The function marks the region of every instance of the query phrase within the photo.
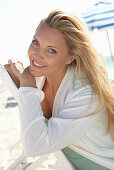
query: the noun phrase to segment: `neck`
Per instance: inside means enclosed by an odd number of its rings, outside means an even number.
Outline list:
[[[58,89],[64,77],[67,70],[67,68],[65,69],[63,70],[65,71],[61,70],[63,71],[59,71],[59,73],[56,73],[56,75],[47,76],[46,79],[47,79],[46,82],[47,85],[51,93],[51,94],[55,96]]]

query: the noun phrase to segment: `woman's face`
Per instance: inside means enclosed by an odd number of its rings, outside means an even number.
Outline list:
[[[62,33],[58,30],[54,28],[50,28],[47,24],[41,24],[37,29],[32,41],[28,50],[28,54],[30,62],[30,66],[29,69],[32,75],[37,77],[38,76],[49,76],[53,75],[55,76],[60,73],[65,72],[66,68],[67,70],[67,65],[70,64],[70,57],[68,53],[68,47],[67,47],[65,39]]]

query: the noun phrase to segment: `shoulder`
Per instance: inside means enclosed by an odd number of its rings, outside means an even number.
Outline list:
[[[82,75],[79,79],[74,67],[71,67],[70,70],[70,74],[69,81],[67,89],[67,93],[66,102],[69,101],[70,101],[75,98],[77,100],[79,98],[84,98],[88,96],[92,96],[93,95],[92,88],[90,82],[85,75]]]
[[[98,107],[99,109],[100,103],[98,96],[94,93],[93,94],[92,88],[87,78],[80,78],[82,79],[77,78],[77,74],[76,76],[72,71],[72,74],[69,79],[69,82],[68,82],[64,97],[64,102],[62,102],[61,109],[65,111],[65,117],[66,115],[66,110],[68,111],[69,109],[70,115],[68,112],[68,117],[72,115],[73,116],[74,114],[74,117],[80,117],[90,115],[97,112]]]
[[[67,99],[70,97],[71,98],[77,97],[77,98],[86,96],[90,95],[88,96],[92,96],[92,88],[90,84],[82,84],[84,83],[80,81],[82,80],[76,80],[75,83],[72,84],[71,87],[69,87],[68,97],[69,96]],[[83,79],[82,81],[84,81]]]
[[[65,103],[66,105],[71,104],[72,104],[77,107],[82,107],[86,105],[86,107],[89,107],[92,101],[95,105],[96,103],[98,104],[99,102],[98,97],[97,95],[93,93],[91,85],[88,84],[84,85],[80,80],[76,80],[75,84],[73,83],[70,87],[69,85],[69,89],[68,89],[66,98]]]

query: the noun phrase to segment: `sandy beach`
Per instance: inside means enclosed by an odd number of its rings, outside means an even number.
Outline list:
[[[10,149],[20,138],[20,132],[19,119],[19,115],[18,104],[8,89],[4,87],[0,88],[0,167],[5,163],[6,155],[4,161],[3,160],[4,155],[7,153],[8,149]],[[52,154],[50,154],[47,158],[40,166],[39,170],[52,170],[55,168],[51,167],[55,164],[56,160],[55,156]],[[7,162],[7,166],[8,166],[21,154],[22,150],[22,144],[20,143],[14,150],[11,155],[9,161]]]

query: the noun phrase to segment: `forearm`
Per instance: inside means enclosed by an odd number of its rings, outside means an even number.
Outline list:
[[[44,138],[47,136],[46,132],[47,126],[44,119],[42,110],[40,104],[44,97],[44,93],[40,90],[34,88],[28,87],[23,87],[19,88],[19,103],[20,119],[21,133],[21,137],[23,145],[24,150],[27,155],[32,156],[39,156],[34,154],[36,154],[34,150],[35,145],[38,144],[39,144],[39,153],[41,152],[40,149],[40,147],[42,151],[42,138],[46,139]],[[46,142],[44,139],[46,146],[47,146]],[[44,149],[45,147],[43,143]],[[38,150],[37,153],[38,155]],[[34,94],[35,92],[35,96]]]

